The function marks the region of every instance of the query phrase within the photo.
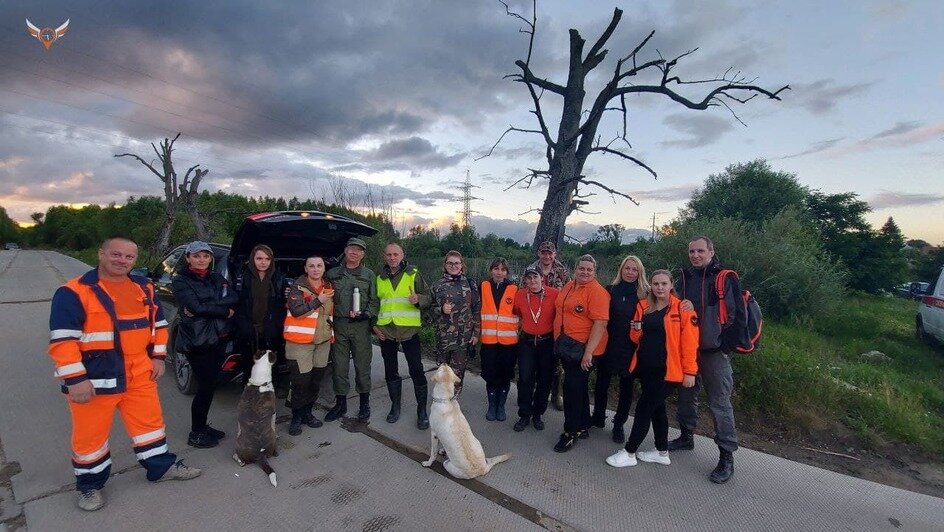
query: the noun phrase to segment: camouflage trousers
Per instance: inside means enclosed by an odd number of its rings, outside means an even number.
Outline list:
[[[464,348],[447,348],[446,350],[437,350],[437,364],[441,364],[445,363],[449,365],[460,379],[460,382],[455,386],[455,392],[457,397],[461,391],[467,364],[467,350]]]

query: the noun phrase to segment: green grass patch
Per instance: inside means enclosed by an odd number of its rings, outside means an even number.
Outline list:
[[[909,443],[935,454],[944,453],[944,350],[924,344],[914,336],[914,321],[917,305],[914,301],[863,295],[853,295],[846,298],[834,314],[811,325],[766,321],[762,349],[751,355],[738,356],[735,362],[736,382],[735,404],[740,416],[760,416],[759,420],[776,418],[811,430],[811,420],[837,420],[871,440]],[[874,349],[891,358],[885,362],[865,360],[860,355]]]

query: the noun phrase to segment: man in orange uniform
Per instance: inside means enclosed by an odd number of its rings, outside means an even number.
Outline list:
[[[76,478],[77,502],[79,508],[89,511],[99,510],[105,503],[101,491],[110,473],[111,463],[109,436],[114,410],[118,409],[132,441],[133,448],[150,481],[187,480],[199,475],[202,470],[186,466],[168,451],[157,385],[165,367],[167,323],[155,298],[153,286],[147,279],[129,275],[137,257],[137,246],[130,238],[112,237],[104,241],[98,252],[99,266],[82,276],[71,280],[57,290],[51,304],[49,353],[56,365],[55,376],[62,380],[62,391],[67,394],[72,421],[72,461]]]

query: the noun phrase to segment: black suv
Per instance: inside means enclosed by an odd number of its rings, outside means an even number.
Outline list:
[[[291,279],[303,274],[304,259],[315,254],[325,257],[328,267],[338,264],[347,240],[352,237],[370,237],[378,231],[374,228],[346,217],[317,211],[284,211],[249,215],[242,223],[235,234],[232,245],[212,243],[215,270],[229,280],[235,280],[247,265],[251,249],[258,244],[265,244],[271,247],[275,255],[275,267]],[[178,321],[176,301],[170,286],[178,268],[184,263],[186,245],[180,245],[171,251],[158,265],[146,272],[155,284],[156,293],[169,323],[168,361],[173,368],[177,387],[184,394],[194,394],[196,386],[187,359],[174,348]],[[222,367],[221,380],[228,382],[240,376],[234,371],[242,354],[234,352],[234,345],[231,341],[227,347],[227,357]],[[284,362],[284,354],[280,353],[279,360]]]

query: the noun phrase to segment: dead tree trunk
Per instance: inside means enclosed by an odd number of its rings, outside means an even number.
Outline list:
[[[160,227],[154,251],[158,254],[164,254],[170,247],[170,238],[181,210],[186,210],[190,215],[196,228],[197,238],[203,240],[208,240],[211,236],[206,219],[198,211],[196,201],[199,194],[198,189],[203,177],[207,174],[209,170],[201,170],[198,165],[191,167],[186,173],[182,184],[178,184],[178,177],[174,169],[172,158],[173,146],[182,133],[178,133],[173,139],[165,138],[160,144],[160,150],[154,143],[150,144],[161,164],[161,171],[157,170],[152,162],[145,161],[142,157],[131,153],[115,154],[115,158],[128,157],[133,157],[148,169],[162,181],[164,190],[164,218]]]
[[[739,73],[732,74],[731,69],[716,78],[684,81],[672,72],[678,61],[697,50],[690,50],[668,61],[660,55],[642,63],[636,57],[653,36],[653,31],[631,52],[617,61],[611,77],[594,97],[589,109],[585,108],[587,75],[604,61],[608,51],[603,48],[619,24],[623,10],[615,9],[610,23],[588,52],[584,54],[585,41],[575,29],[569,31],[570,56],[566,86],[535,76],[530,67],[536,27],[536,13],[529,19],[511,11],[506,3],[499,0],[505,7],[506,13],[526,25],[521,31],[530,35],[526,59],[514,62],[521,71],[507,77],[526,86],[531,97],[538,129],[527,129],[510,126],[483,157],[488,157],[510,131],[541,135],[546,145],[547,169],[532,169],[508,188],[523,184],[528,188],[539,178],[548,180],[548,187],[534,241],[534,247],[547,239],[560,246],[563,240],[566,221],[570,214],[588,204],[587,198],[595,194],[582,190],[592,185],[614,196],[621,196],[636,203],[629,195],[603,183],[588,179],[582,173],[588,157],[596,151],[620,157],[641,167],[655,177],[657,172],[626,151],[631,148],[627,136],[627,113],[626,96],[637,93],[662,95],[689,109],[701,110],[722,105],[734,114],[730,102],[745,103],[759,94],[780,101],[779,93],[790,88],[786,86],[772,92],[753,84]],[[604,114],[610,110],[622,113],[622,131],[607,143],[601,143],[597,130]],[[546,92],[561,98],[561,116],[555,137],[545,120],[542,98]],[[676,91],[684,85],[711,87],[701,100],[692,99]],[[637,77],[651,74],[655,79],[650,84],[640,83]],[[739,92],[748,96],[738,98]]]

